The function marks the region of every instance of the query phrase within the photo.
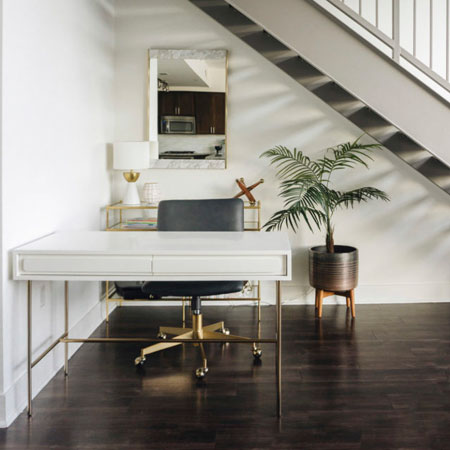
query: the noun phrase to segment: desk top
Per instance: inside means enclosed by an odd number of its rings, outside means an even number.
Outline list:
[[[52,254],[57,253],[88,254],[160,255],[198,255],[227,254],[251,255],[260,254],[290,254],[291,250],[287,234],[282,232],[260,233],[236,232],[166,232],[144,233],[139,232],[113,233],[102,231],[70,231],[54,233],[14,249],[12,253],[31,253]]]
[[[114,233],[103,231],[72,231],[54,233],[12,250],[14,279],[36,279],[47,280],[66,279],[129,280],[133,279],[152,280],[202,280],[247,279],[291,279],[291,250],[287,233],[280,232],[266,233],[230,232],[162,232],[146,233],[138,232]]]

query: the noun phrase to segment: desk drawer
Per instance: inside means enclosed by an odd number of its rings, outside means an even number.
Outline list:
[[[21,255],[19,262],[19,271],[22,275],[57,274],[61,273],[73,275],[115,275],[140,274],[147,275],[151,274],[152,268],[152,262],[151,257],[145,256],[111,256],[77,255],[65,256],[53,255]]]
[[[154,256],[153,261],[153,271],[154,275],[194,275],[198,274],[213,275],[234,275],[238,276],[275,275],[286,275],[286,257],[279,255],[266,255],[262,256]]]

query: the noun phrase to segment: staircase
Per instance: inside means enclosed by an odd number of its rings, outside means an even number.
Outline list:
[[[417,142],[398,127],[331,78],[284,44],[274,36],[266,32],[264,28],[233,7],[226,0],[189,0],[195,5],[275,65],[358,127],[440,188],[450,195],[450,167],[433,153],[422,145]]]

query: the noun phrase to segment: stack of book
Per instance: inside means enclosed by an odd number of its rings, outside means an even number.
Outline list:
[[[132,229],[156,229],[157,225],[157,218],[144,218],[140,217],[142,218],[134,218],[126,219],[123,223],[123,228]]]

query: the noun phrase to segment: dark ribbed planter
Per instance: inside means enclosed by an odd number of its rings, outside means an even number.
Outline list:
[[[358,279],[358,251],[355,247],[348,246],[335,245],[335,253],[327,253],[326,246],[318,246],[314,247],[309,250],[309,273],[310,283],[314,288],[326,291],[337,292],[349,291],[357,287]]]

